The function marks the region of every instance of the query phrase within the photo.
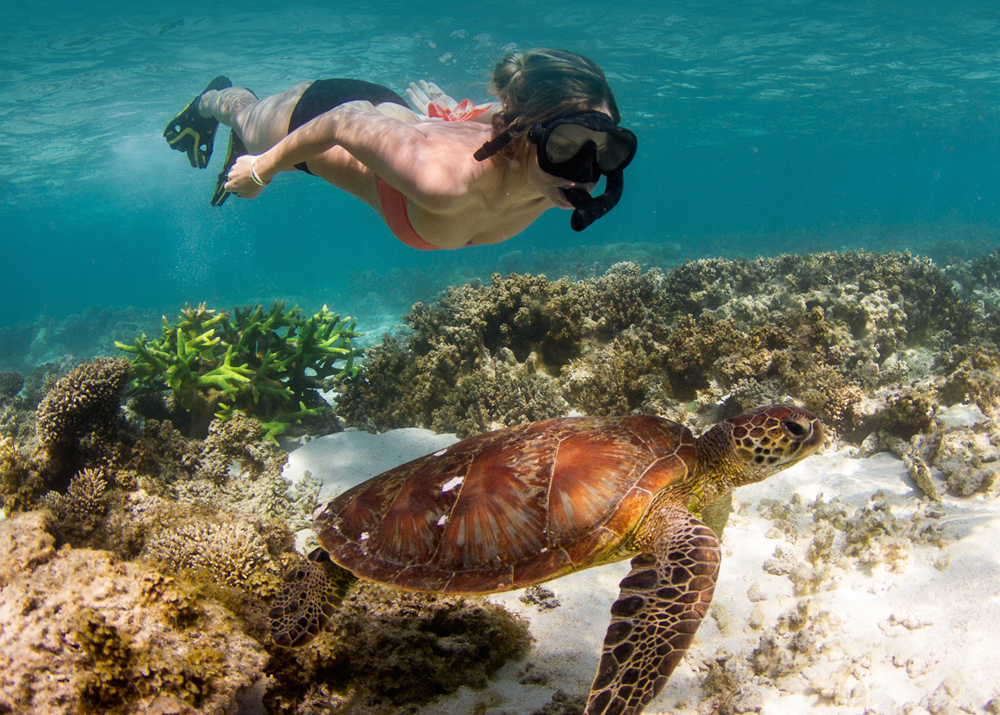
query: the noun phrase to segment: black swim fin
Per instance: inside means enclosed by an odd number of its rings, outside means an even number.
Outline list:
[[[211,90],[219,90],[232,87],[232,83],[226,76],[218,76],[175,117],[167,126],[163,134],[172,149],[186,152],[193,168],[206,168],[212,153],[214,139],[219,123],[217,119],[202,117],[197,108],[202,95]]]
[[[228,174],[237,159],[248,152],[247,148],[234,130],[231,130],[227,154],[224,165],[218,176],[214,192],[210,204],[217,207],[221,206],[232,193],[225,190],[224,186],[228,179]]]

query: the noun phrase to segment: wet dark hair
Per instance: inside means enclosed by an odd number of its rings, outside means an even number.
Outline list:
[[[613,93],[600,67],[590,59],[571,51],[536,48],[531,50],[510,52],[495,66],[490,91],[500,99],[503,108],[492,117],[492,126],[496,137],[510,128],[512,140],[500,153],[506,157],[523,159],[527,155],[529,147],[527,132],[537,122],[545,123],[559,117],[596,109],[606,106],[613,120],[618,124],[620,115]]]

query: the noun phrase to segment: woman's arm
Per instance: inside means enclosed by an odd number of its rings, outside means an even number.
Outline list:
[[[265,185],[279,172],[292,169],[296,164],[313,159],[335,146],[340,146],[355,158],[411,198],[425,203],[457,196],[467,190],[474,166],[468,133],[457,124],[431,123],[416,125],[420,118],[409,110],[395,105],[385,105],[385,110],[366,101],[356,101],[343,104],[311,120],[294,131],[269,150],[257,156],[241,156],[230,172],[225,188],[246,198],[256,197],[262,189],[251,176],[251,169]]]

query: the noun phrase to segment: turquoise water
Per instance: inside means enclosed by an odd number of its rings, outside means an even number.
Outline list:
[[[702,1],[605,3],[590,2],[420,3],[169,3],[146,10],[131,2],[72,3],[5,3],[0,41],[0,217],[4,264],[2,325],[81,312],[91,306],[140,307],[173,315],[185,301],[227,305],[286,296],[292,302],[337,298],[339,311],[364,312],[350,297],[361,275],[379,276],[395,268],[418,268],[432,276],[461,263],[487,276],[515,252],[555,249],[575,261],[597,244],[616,242],[676,245],[677,259],[846,248],[910,249],[942,261],[995,249],[1000,177],[997,161],[1000,11],[995,1],[913,2]],[[456,96],[484,101],[491,67],[511,45],[566,47],[591,57],[603,67],[617,95],[624,123],[640,136],[640,153],[626,174],[626,193],[618,209],[580,235],[570,231],[567,213],[552,210],[522,235],[496,247],[422,254],[400,245],[369,208],[310,176],[284,174],[255,202],[231,200],[219,210],[207,203],[226,151],[224,133],[208,170],[196,171],[160,137],[165,124],[211,77],[223,73],[262,96],[317,77],[351,77],[379,82],[399,92],[413,79],[432,79]]]

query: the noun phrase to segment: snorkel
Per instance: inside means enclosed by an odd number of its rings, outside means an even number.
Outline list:
[[[538,147],[537,158],[540,168],[548,174],[581,184],[597,183],[603,174],[607,179],[604,193],[595,197],[585,190],[578,188],[563,189],[566,198],[574,208],[570,223],[573,230],[578,232],[584,230],[615,207],[622,196],[624,184],[623,171],[634,157],[637,149],[637,139],[632,132],[617,125],[607,113],[595,111],[587,111],[557,118],[547,122],[534,124],[527,133],[527,139]],[[474,158],[478,161],[483,161],[501,152],[521,129],[516,123],[475,151]]]
[[[586,191],[582,189],[564,189],[565,196],[575,208],[572,214],[570,224],[573,230],[579,232],[584,230],[597,220],[605,215],[615,207],[622,196],[624,183],[622,170],[617,170],[607,175],[605,191],[599,197],[593,197]]]

